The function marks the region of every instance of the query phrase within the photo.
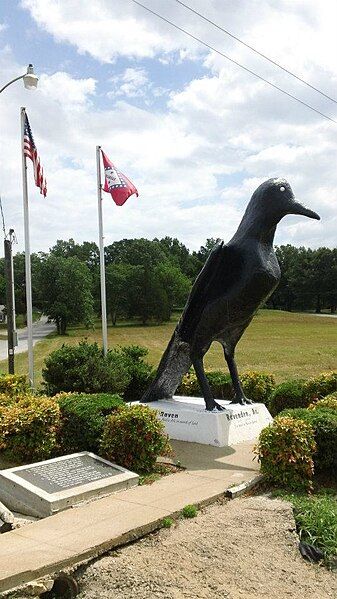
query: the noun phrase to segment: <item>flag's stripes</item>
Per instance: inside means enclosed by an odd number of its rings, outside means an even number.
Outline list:
[[[24,150],[24,155],[32,160],[33,164],[34,172],[34,177],[36,186],[40,188],[40,192],[45,198],[47,193],[47,185],[45,177],[44,179],[43,169],[40,163],[40,159],[38,155],[33,136],[31,130],[27,115],[25,115],[24,134],[23,144]]]

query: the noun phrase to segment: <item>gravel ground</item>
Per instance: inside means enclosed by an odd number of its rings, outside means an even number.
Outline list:
[[[290,504],[277,499],[271,499],[264,496],[237,499],[221,505],[217,504],[207,508],[193,520],[184,520],[170,529],[164,529],[159,532],[101,558],[77,574],[80,590],[78,597],[82,599],[152,599],[156,597],[168,599],[246,599],[279,598],[314,599],[337,598],[337,574],[328,571],[322,567],[306,563],[298,552],[298,539],[294,530],[295,525]]]

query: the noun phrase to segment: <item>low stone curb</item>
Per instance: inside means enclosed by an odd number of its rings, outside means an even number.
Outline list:
[[[252,479],[239,485],[231,487],[230,488],[226,490],[225,494],[228,498],[233,499],[256,487],[258,485],[264,480],[264,475],[260,474],[259,474]]]

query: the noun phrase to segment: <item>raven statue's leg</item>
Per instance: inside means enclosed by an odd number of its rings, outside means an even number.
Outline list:
[[[214,400],[210,386],[204,371],[203,358],[199,356],[197,357],[191,357],[192,363],[194,367],[198,381],[202,391],[204,398],[207,412],[216,409],[220,411],[224,408]]]
[[[234,358],[234,353],[229,353],[227,349],[224,348],[224,353],[226,361],[228,365],[234,389],[235,395],[235,399],[231,403],[250,404],[253,402],[245,396],[239,377],[236,365]]]

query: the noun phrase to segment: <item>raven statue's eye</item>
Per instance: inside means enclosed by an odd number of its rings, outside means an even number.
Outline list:
[[[280,189],[281,192],[284,192],[285,191],[285,187],[281,186]]]

